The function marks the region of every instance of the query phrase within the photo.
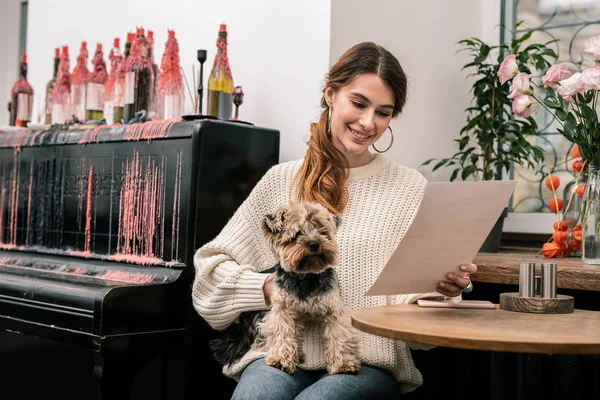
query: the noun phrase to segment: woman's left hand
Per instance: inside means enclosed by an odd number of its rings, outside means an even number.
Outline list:
[[[461,274],[457,274],[453,272],[446,273],[446,280],[439,281],[437,287],[437,292],[449,297],[455,297],[460,295],[463,291],[471,282],[469,276],[477,271],[477,266],[472,263],[460,265]]]

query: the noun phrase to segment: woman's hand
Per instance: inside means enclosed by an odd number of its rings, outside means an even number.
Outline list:
[[[463,291],[471,282],[469,276],[477,271],[477,266],[472,263],[468,264],[460,265],[461,274],[455,274],[454,272],[450,272],[446,274],[446,280],[438,282],[437,288],[437,292],[446,296],[451,297],[455,297],[460,295]]]
[[[276,273],[271,273],[267,278],[264,283],[263,286],[263,292],[266,304],[270,306],[270,300],[272,291],[273,281],[275,279]]]

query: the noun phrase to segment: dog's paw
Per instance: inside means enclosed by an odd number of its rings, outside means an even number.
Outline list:
[[[360,368],[360,362],[356,360],[346,360],[327,367],[329,374],[339,374],[343,373],[348,374],[354,374],[358,372]]]
[[[295,371],[296,367],[295,363],[294,363],[287,359],[282,357],[278,357],[277,355],[268,355],[266,358],[266,364],[273,367],[280,369],[285,372],[292,375]]]

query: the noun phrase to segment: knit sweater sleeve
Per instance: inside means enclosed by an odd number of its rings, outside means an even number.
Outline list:
[[[273,260],[261,233],[260,225],[262,217],[269,211],[274,196],[270,193],[276,185],[277,176],[271,168],[260,180],[217,237],[197,250],[194,257],[195,276],[192,289],[192,297],[194,308],[203,319],[215,329],[224,329],[236,319],[241,312],[247,311],[268,309],[262,289],[268,274],[258,272],[273,266]]]

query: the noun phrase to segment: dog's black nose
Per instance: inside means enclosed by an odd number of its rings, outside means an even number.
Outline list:
[[[315,241],[312,241],[308,243],[308,247],[311,251],[315,253],[319,251],[320,246],[319,242]]]

